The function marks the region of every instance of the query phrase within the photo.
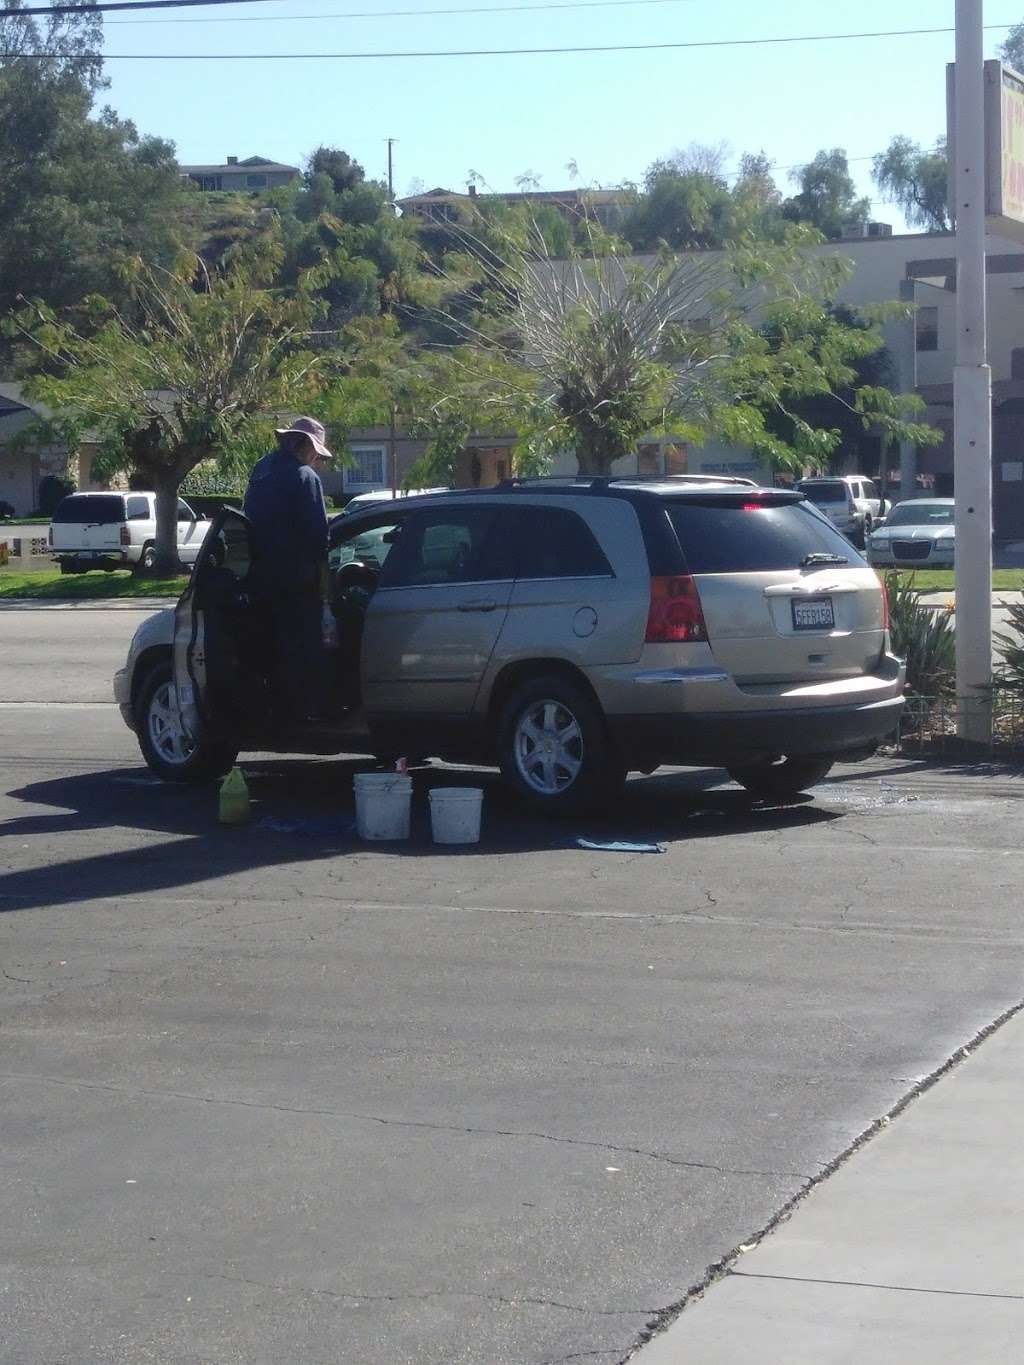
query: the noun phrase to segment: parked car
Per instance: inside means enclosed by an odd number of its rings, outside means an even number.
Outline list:
[[[331,603],[342,644],[333,654],[336,713],[317,730],[280,728],[274,719],[274,643],[265,609],[250,587],[250,524],[231,508],[216,517],[199,563],[176,609],[149,618],[138,631],[115,683],[115,697],[151,768],[166,779],[191,780],[224,773],[240,751],[370,753],[384,760],[411,754],[499,765],[505,780],[535,807],[554,811],[579,807],[617,791],[629,770],[652,771],[661,764],[722,766],[759,798],[787,798],[823,779],[837,758],[863,756],[896,727],[903,704],[903,667],[890,652],[884,592],[868,564],[799,493],[729,484],[598,480],[571,485],[528,482],[405,500],[335,519],[330,530]]]
[[[864,475],[807,478],[798,482],[795,487],[824,512],[843,534],[859,547],[864,548],[875,524],[886,517],[890,504],[882,498],[874,482]]]
[[[952,567],[955,562],[955,530],[954,526],[955,500],[951,498],[907,500],[896,505],[887,518],[884,527],[874,532],[869,540],[868,556],[872,565],[879,567]]]
[[[94,568],[109,571],[127,566],[151,571],[155,560],[156,516],[156,494],[151,492],[83,492],[64,497],[55,510],[49,533],[50,547],[63,573],[82,573]],[[194,563],[211,526],[211,521],[200,518],[184,500],[179,499],[177,506],[177,543],[179,557],[184,564]]]
[[[343,514],[349,515],[363,510],[367,507],[397,499],[402,500],[411,496],[420,496],[451,491],[446,488],[432,488],[428,489],[407,490],[399,489],[396,494],[389,489],[380,489],[358,494],[349,499],[343,510]]]

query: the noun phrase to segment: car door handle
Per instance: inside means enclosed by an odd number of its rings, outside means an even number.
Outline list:
[[[494,600],[473,600],[459,603],[457,609],[461,612],[490,612],[496,610],[498,603]]]

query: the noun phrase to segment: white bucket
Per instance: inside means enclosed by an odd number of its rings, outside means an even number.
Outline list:
[[[362,840],[381,841],[407,839],[410,833],[410,817],[413,779],[409,776],[395,773],[359,773],[354,779],[357,831]]]
[[[479,842],[480,837],[483,788],[441,787],[432,789],[429,794],[433,841],[442,844],[466,844]]]

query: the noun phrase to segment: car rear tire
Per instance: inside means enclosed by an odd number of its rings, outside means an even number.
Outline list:
[[[794,798],[823,780],[835,763],[831,756],[792,756],[748,766],[728,768],[729,776],[760,800],[780,801]]]
[[[613,747],[602,710],[585,689],[569,679],[555,674],[535,676],[517,687],[502,705],[497,727],[498,757],[503,779],[532,809],[561,815],[609,804],[621,792],[626,776],[625,767]]]
[[[163,779],[178,782],[194,782],[210,780],[227,774],[237,758],[237,749],[203,740],[194,743],[184,730],[175,699],[171,664],[169,660],[156,665],[142,682],[135,708],[136,731],[142,754],[151,770]]]
[[[140,576],[149,576],[153,574],[156,562],[155,543],[149,542],[143,546],[140,557],[135,566],[135,573]]]

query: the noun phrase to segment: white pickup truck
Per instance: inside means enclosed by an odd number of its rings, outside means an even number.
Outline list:
[[[155,494],[151,492],[85,492],[68,495],[55,510],[49,534],[50,548],[63,573],[82,573],[94,568],[110,571],[128,566],[152,570],[155,556],[156,521]],[[194,564],[211,523],[200,519],[184,500],[178,499],[177,544],[179,557],[184,564]]]

